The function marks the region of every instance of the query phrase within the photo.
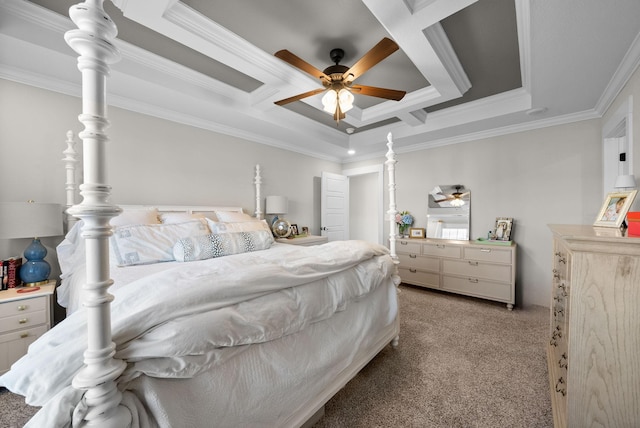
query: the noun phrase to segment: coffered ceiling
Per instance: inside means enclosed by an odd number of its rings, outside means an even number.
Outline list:
[[[637,65],[640,57],[640,1],[634,0],[325,0],[318,2],[307,0],[155,0],[115,0],[103,6],[119,28],[117,44],[123,59],[114,65],[108,85],[109,103],[120,107],[326,159],[345,162],[382,155],[387,133],[392,131],[398,153],[600,116]],[[76,55],[63,41],[64,32],[74,27],[66,13],[75,0],[0,0],[0,77],[75,95],[79,94],[80,74],[75,67]],[[320,94],[280,107],[273,102],[321,87],[320,81],[275,57],[274,53],[285,48],[320,70],[332,64],[328,53],[336,47],[346,51],[341,64],[352,65],[385,36],[395,40],[401,48],[358,78],[356,83],[405,91],[407,95],[399,102],[355,94],[355,106],[338,125],[323,109]]]

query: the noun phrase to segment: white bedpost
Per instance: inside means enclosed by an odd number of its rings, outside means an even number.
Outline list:
[[[396,264],[398,263],[398,258],[396,252],[396,228],[395,217],[397,213],[396,198],[395,169],[395,165],[397,162],[393,147],[392,134],[388,132],[387,139],[387,144],[388,150],[386,154],[387,161],[384,163],[387,165],[388,175],[389,205],[389,209],[387,212],[389,216],[389,224],[390,250],[391,256]]]
[[[79,54],[78,67],[82,74],[82,112],[78,118],[85,128],[79,135],[83,142],[83,152],[84,178],[80,193],[83,199],[81,203],[69,209],[69,213],[85,221],[82,232],[86,245],[86,283],[83,287],[87,321],[87,349],[84,354],[84,366],[73,379],[73,387],[84,391],[83,403],[76,407],[75,416],[82,418],[82,426],[126,427],[131,425],[132,416],[129,410],[121,404],[123,394],[117,389],[116,380],[127,366],[123,361],[114,359],[115,345],[112,340],[110,312],[110,304],[114,297],[106,292],[113,282],[109,276],[109,244],[108,239],[111,234],[110,219],[118,215],[121,210],[109,202],[111,188],[107,183],[107,173],[105,152],[108,139],[105,131],[108,126],[106,95],[106,82],[109,72],[109,64],[119,60],[119,54],[113,42],[117,34],[117,28],[103,9],[103,0],[87,0],[83,3],[72,6],[69,11],[71,19],[79,28],[65,33],[65,39],[69,46]]]
[[[256,166],[256,173],[254,181],[256,189],[256,200],[255,204],[256,208],[255,213],[255,217],[259,219],[263,219],[263,215],[261,208],[261,188],[262,180],[260,172],[260,166],[258,163]]]
[[[68,212],[68,209],[75,205],[75,196],[77,188],[76,177],[76,165],[78,161],[77,153],[75,149],[74,131],[69,130],[66,134],[67,140],[66,139],[67,148],[63,151],[64,157],[62,160],[64,162],[66,171],[66,181],[65,185],[66,195],[65,221],[66,225],[66,231],[70,230],[77,221],[76,217],[75,217]]]

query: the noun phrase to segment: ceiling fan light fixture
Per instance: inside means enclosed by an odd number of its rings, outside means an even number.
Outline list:
[[[328,90],[322,98],[323,110],[330,114],[334,115],[339,104],[341,113],[344,113],[352,109],[353,105],[354,97],[352,93],[346,89],[343,88],[338,91],[332,89]]]
[[[332,90],[328,90],[322,98],[323,109],[328,113],[333,115],[335,113],[338,102],[338,95],[336,91]]]
[[[459,198],[456,198],[450,201],[451,206],[456,207],[460,207],[464,205],[465,203],[465,201]]]

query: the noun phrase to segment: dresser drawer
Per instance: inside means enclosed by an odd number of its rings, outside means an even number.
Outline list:
[[[474,278],[464,278],[444,275],[443,278],[443,289],[463,293],[468,295],[486,298],[490,298],[494,300],[513,303],[514,299],[512,295],[510,284],[490,281]]]
[[[405,268],[401,266],[398,269],[401,280],[406,283],[416,285],[420,285],[428,287],[439,288],[440,286],[440,275],[437,273],[429,272],[425,272],[412,268]]]
[[[512,251],[506,249],[483,247],[467,247],[463,249],[464,254],[464,258],[468,260],[473,260],[500,263],[510,264],[512,260]]]
[[[421,254],[421,243],[417,242],[413,242],[406,240],[401,240],[397,242],[396,251],[397,253],[412,254]]]
[[[422,251],[422,255],[428,255],[440,257],[455,258],[461,258],[462,251],[460,245],[444,244],[446,243],[438,244],[423,244]]]
[[[413,254],[405,255],[407,254],[398,254],[398,258],[400,262],[400,266],[404,268],[414,268],[424,270],[439,272],[440,266],[440,259],[436,258],[428,257],[424,257]]]
[[[507,282],[511,281],[511,265],[502,265],[488,264],[480,262],[459,260],[443,260],[443,273],[466,276],[474,278],[481,278],[496,281]]]
[[[46,309],[48,301],[46,296],[39,297],[19,300],[5,302],[0,305],[0,318],[38,311],[42,311]],[[5,322],[0,320],[0,324]]]

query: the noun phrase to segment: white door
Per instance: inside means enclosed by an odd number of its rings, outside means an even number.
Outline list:
[[[348,226],[349,212],[349,182],[348,177],[342,175],[325,172],[322,172],[321,181],[321,236],[328,236],[328,241],[343,240],[349,239],[349,230]]]

